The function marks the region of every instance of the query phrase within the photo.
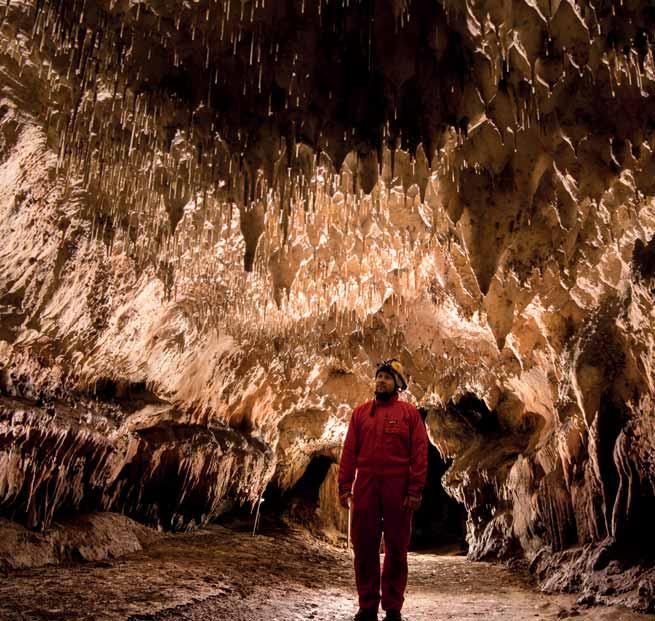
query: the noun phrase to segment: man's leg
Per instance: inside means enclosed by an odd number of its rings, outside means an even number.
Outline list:
[[[386,478],[381,485],[381,490],[384,525],[385,555],[381,582],[382,590],[382,606],[384,610],[401,610],[404,602],[404,594],[407,582],[407,549],[410,541],[412,512],[407,508],[403,504],[407,488],[407,477]]]
[[[354,551],[354,562],[357,588],[359,596],[359,607],[363,609],[377,609],[380,601],[380,566],[379,549],[382,529],[381,525],[382,511],[380,492],[380,485],[374,478],[358,473],[355,482],[353,492],[351,535]]]

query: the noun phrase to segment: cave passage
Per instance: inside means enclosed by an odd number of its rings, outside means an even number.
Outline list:
[[[443,551],[448,550],[465,554],[467,550],[465,535],[466,510],[463,506],[446,493],[443,487],[441,480],[450,465],[442,459],[438,451],[433,445],[428,444],[428,473],[421,506],[416,512],[413,519],[412,536],[410,544],[410,550],[419,551],[434,550]]]
[[[302,476],[290,490],[280,496],[281,513],[287,515],[291,520],[304,524],[311,524],[316,522],[320,499],[320,490],[327,477],[334,460],[325,456],[319,455],[313,457]],[[338,502],[335,494],[334,503]]]
[[[312,458],[301,477],[290,489],[281,489],[275,480],[270,482],[261,497],[260,516],[257,528],[257,533],[273,533],[292,523],[308,528],[315,535],[320,535],[326,524],[322,524],[319,516],[321,489],[335,461],[327,456],[319,455]],[[233,531],[252,532],[255,523],[257,505],[234,505],[215,521]],[[335,491],[334,506],[335,511],[338,502]],[[343,536],[345,541],[346,534],[344,529]]]
[[[497,560],[528,567],[544,592],[577,593],[575,602],[655,612],[655,142],[655,0],[0,0],[0,608],[0,620],[103,619],[155,618],[344,621],[353,614],[353,559],[346,545],[349,514],[338,502],[338,454],[353,406],[370,398],[377,361],[398,358],[408,378],[404,400],[423,403],[431,442],[423,505],[414,513],[408,615],[410,621],[583,617],[568,599],[540,598],[527,580],[512,585],[506,570],[467,562]]]
[[[338,506],[336,477],[337,465],[331,457],[319,455],[313,457],[302,475],[290,489],[282,490],[274,483],[270,484],[264,494],[258,531],[267,532],[283,523],[291,523],[303,526],[321,538],[326,537],[336,543],[345,544],[347,532],[347,514]],[[466,512],[463,506],[450,496],[443,487],[441,480],[450,464],[442,459],[437,449],[429,443],[428,452],[428,471],[422,504],[413,517],[411,551],[466,554],[467,548],[465,537]],[[235,512],[240,516],[235,521],[234,514],[219,521],[225,525],[238,530],[251,530],[255,519],[255,510],[241,508]]]
[[[271,532],[284,523],[296,524],[309,529],[313,534],[339,544],[345,544],[347,533],[347,514],[338,505],[336,476],[338,467],[333,458],[317,454],[310,461],[301,477],[289,490],[281,490],[275,482],[270,483],[263,495],[258,532]],[[437,449],[430,443],[428,449],[428,471],[422,504],[413,517],[411,551],[466,554],[467,546],[465,535],[466,512],[463,506],[450,496],[444,489],[441,481],[450,464],[442,459]],[[252,531],[257,508],[240,507],[222,517],[218,522],[235,530]]]

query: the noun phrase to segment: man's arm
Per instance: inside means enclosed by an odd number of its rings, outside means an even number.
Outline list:
[[[353,412],[350,421],[343,448],[340,462],[338,480],[339,494],[340,498],[346,494],[350,494],[355,477],[357,456],[357,425],[355,412]]]
[[[414,409],[413,423],[411,431],[410,476],[408,490],[408,496],[416,498],[420,498],[426,481],[428,461],[428,439],[425,425],[418,411]]]

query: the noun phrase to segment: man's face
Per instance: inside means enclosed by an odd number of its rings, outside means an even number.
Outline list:
[[[375,379],[375,394],[390,394],[394,393],[396,389],[396,385],[394,377],[392,374],[386,371],[382,370],[377,373]]]

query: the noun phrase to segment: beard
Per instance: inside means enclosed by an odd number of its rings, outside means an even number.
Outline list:
[[[375,390],[375,398],[381,401],[387,401],[393,397],[396,393],[395,389],[391,391],[381,391]]]

